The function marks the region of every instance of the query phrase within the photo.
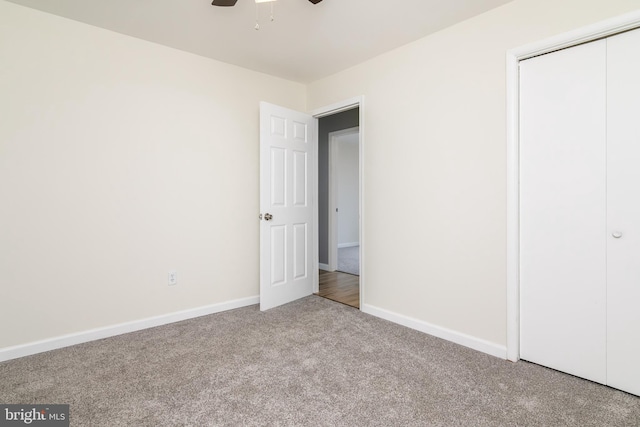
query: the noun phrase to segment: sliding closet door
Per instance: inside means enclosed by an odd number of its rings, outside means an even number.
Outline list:
[[[601,383],[606,380],[606,41],[602,40],[530,59],[520,62],[520,148],[521,310],[521,358]]]
[[[640,395],[640,30],[609,37],[608,44],[608,215],[607,304],[608,308],[607,335],[607,384]]]

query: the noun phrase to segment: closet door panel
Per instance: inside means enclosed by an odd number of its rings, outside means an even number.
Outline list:
[[[608,247],[607,270],[607,384],[640,396],[640,29],[611,37],[607,40],[608,48],[608,120],[608,175],[607,190],[608,194],[607,243]]]
[[[520,65],[520,214],[521,358],[601,383],[606,380],[606,42],[602,40],[523,61]]]

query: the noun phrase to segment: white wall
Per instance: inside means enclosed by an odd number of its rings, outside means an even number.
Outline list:
[[[187,309],[258,295],[259,103],[263,100],[299,110],[305,108],[305,86],[293,83],[0,1],[0,326],[0,348]],[[178,269],[179,285],[167,287],[168,270]]]
[[[336,161],[338,204],[338,242],[339,247],[353,246],[359,242],[359,158],[358,147],[359,133],[336,136],[337,157]]]
[[[364,304],[487,342],[504,351],[506,339],[506,171],[505,52],[509,49],[540,40],[640,8],[639,0],[517,0],[508,4],[308,86],[308,106],[311,110],[359,95],[365,95],[365,272]]]

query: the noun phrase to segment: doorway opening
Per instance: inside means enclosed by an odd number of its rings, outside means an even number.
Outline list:
[[[319,277],[317,295],[358,308],[361,300],[361,282],[360,278],[361,264],[361,163],[360,106],[357,104],[350,108],[319,117],[318,125],[318,247]]]

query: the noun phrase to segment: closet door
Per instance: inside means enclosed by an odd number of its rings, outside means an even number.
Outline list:
[[[607,191],[608,195],[607,240],[608,249],[607,272],[607,384],[640,396],[640,29],[608,38],[608,119],[607,123],[608,131],[608,174]]]
[[[606,41],[601,40],[520,62],[520,214],[521,358],[601,383],[606,381],[606,63]]]

